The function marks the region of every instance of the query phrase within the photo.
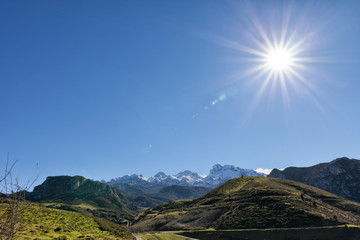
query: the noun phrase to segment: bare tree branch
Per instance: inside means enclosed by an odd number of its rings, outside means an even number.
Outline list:
[[[2,191],[4,197],[0,198],[0,204],[5,205],[4,209],[0,209],[0,239],[10,240],[14,239],[21,223],[22,217],[24,212],[30,204],[29,202],[25,201],[25,197],[26,191],[30,189],[37,179],[38,175],[32,182],[27,181],[24,185],[20,185],[17,179],[12,177],[13,168],[17,162],[17,160],[12,163],[9,169],[9,164],[10,162],[8,153],[5,169],[5,175],[0,180],[2,187]]]

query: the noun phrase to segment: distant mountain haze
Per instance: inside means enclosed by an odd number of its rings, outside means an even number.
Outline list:
[[[163,172],[160,172],[153,176],[149,178],[143,177],[145,176],[135,174],[131,175],[127,175],[120,177],[112,179],[108,182],[110,185],[116,187],[116,185],[125,183],[133,186],[144,187],[155,190],[154,192],[165,186],[177,185],[182,186],[195,186],[202,187],[213,188],[225,182],[230,179],[237,177],[246,176],[267,176],[263,173],[259,173],[254,170],[250,169],[245,169],[233,166],[234,165],[225,165],[215,164],[212,168],[207,176],[201,176],[197,173],[188,170],[180,172],[175,175],[168,175]]]

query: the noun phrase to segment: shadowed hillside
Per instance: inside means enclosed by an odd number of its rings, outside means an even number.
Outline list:
[[[174,200],[194,198],[199,197],[203,195],[211,190],[210,188],[193,186],[184,186],[176,185],[166,186],[160,189],[155,191],[154,188],[149,188],[142,186],[136,186],[125,183],[119,183],[112,186],[122,192],[126,198],[130,201],[129,208],[135,211],[144,207],[152,207]]]
[[[323,190],[303,184],[287,180],[273,178],[255,177],[244,177],[242,178],[236,178],[229,181],[205,195],[199,198],[191,200],[180,200],[160,205],[146,211],[143,215],[139,216],[136,222],[132,227],[132,231],[145,230],[164,230],[187,229],[205,229],[211,227],[219,229],[290,227],[330,226],[348,223],[357,225],[360,224],[360,204],[346,200]]]
[[[173,199],[190,199],[198,197],[203,195],[207,193],[211,190],[210,188],[202,187],[197,187],[181,186],[173,185],[164,188],[159,191],[160,192],[158,193],[171,195]]]

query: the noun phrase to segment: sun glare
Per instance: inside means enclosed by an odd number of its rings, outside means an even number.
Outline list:
[[[276,100],[280,96],[285,109],[290,109],[290,97],[297,93],[302,96],[306,96],[316,106],[320,109],[322,109],[319,99],[318,90],[315,82],[311,75],[318,72],[314,68],[314,64],[326,61],[328,59],[313,56],[310,50],[313,37],[316,33],[316,28],[311,31],[304,31],[301,26],[301,22],[292,21],[291,6],[278,17],[274,21],[266,22],[251,9],[248,12],[249,25],[244,27],[242,36],[246,36],[246,39],[240,39],[248,44],[244,44],[218,35],[212,36],[215,41],[222,45],[233,49],[241,53],[239,59],[242,66],[233,81],[238,82],[239,80],[248,82],[250,87],[254,87],[254,98],[250,105],[251,112],[257,107],[261,99]]]
[[[265,59],[268,66],[272,69],[276,71],[284,71],[290,67],[293,63],[293,59],[292,59],[291,55],[288,50],[284,49],[275,49],[270,51],[269,50],[268,54]]]

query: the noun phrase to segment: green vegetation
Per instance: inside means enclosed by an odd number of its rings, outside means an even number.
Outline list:
[[[218,231],[210,230],[183,232],[177,233],[185,236],[190,237],[202,240],[231,240],[235,239],[239,240],[252,239],[277,240],[283,240],[287,239],[296,240],[339,240],[337,239],[355,240],[359,239],[360,233],[360,226],[344,225],[341,226],[326,227],[310,228],[300,228],[278,229],[250,229],[228,230],[222,230]]]
[[[184,238],[168,234],[146,234],[142,235],[137,235],[137,236],[142,238],[142,240],[184,240]]]
[[[122,212],[117,211],[113,209],[104,208],[100,208],[96,206],[83,203],[83,204],[74,205],[70,204],[58,203],[42,203],[42,205],[48,207],[46,208],[51,208],[69,211],[76,212],[80,213],[84,215],[99,217],[117,223],[121,225],[128,225],[128,220],[124,218],[126,217],[132,219],[132,215],[123,215]]]
[[[258,177],[242,177],[233,179],[198,199],[173,201],[155,207],[146,211],[138,217],[136,223],[131,227],[133,231],[170,230],[191,230],[206,229],[210,227],[217,229],[250,229],[306,227],[329,226],[348,224],[360,225],[360,203],[349,201],[327,192],[314,187],[288,180]]]
[[[121,193],[107,184],[100,182],[87,179],[81,176],[57,176],[55,177],[49,177],[40,185],[35,187],[33,192],[26,194],[26,198],[30,201],[44,203],[47,207],[71,211],[102,218],[121,224],[125,224],[124,219],[131,219],[134,217],[134,213],[128,208],[129,202]]]
[[[21,223],[17,235],[17,239],[134,239],[130,232],[129,232],[124,228],[117,224],[103,219],[90,216],[86,216],[78,213],[54,209],[47,208],[43,206],[35,204],[30,204],[24,209]],[[0,212],[5,211],[8,205],[2,202],[0,205]]]

